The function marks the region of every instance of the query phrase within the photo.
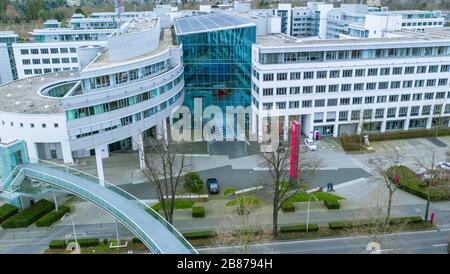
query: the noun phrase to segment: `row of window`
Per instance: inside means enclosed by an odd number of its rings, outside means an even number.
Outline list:
[[[289,95],[301,94],[299,93],[306,94],[332,92],[345,92],[354,91],[395,89],[404,88],[419,88],[426,87],[445,86],[449,84],[448,78],[443,78],[441,79],[415,80],[416,81],[410,80],[405,81],[379,82],[344,84],[339,85],[337,84],[328,85],[305,86],[302,87],[298,86],[289,87],[267,88],[263,88],[262,96],[287,95],[289,90]],[[255,92],[259,94],[260,90],[258,86],[252,83],[252,87]]]
[[[399,75],[406,74],[416,74],[446,72],[450,72],[450,65],[438,65],[422,66],[390,67],[363,69],[357,69],[331,70],[295,72],[290,72],[289,74],[286,72],[276,73],[263,73],[262,81],[273,81],[276,79],[277,81],[294,80],[302,80],[336,78],[349,78],[356,77],[377,76]],[[254,70],[253,74],[255,78],[260,79],[259,72]]]
[[[78,61],[79,60],[75,57],[71,57],[71,58],[66,57],[64,58],[53,58],[33,59],[23,59],[22,62],[23,65],[29,65],[34,64],[32,65],[47,64],[58,64],[62,63],[64,64],[73,63],[77,63]]]
[[[166,66],[165,62],[161,60],[161,62],[139,68],[110,75],[105,75],[92,78],[83,81],[84,87],[88,86],[92,89],[101,88],[109,86],[115,83],[116,85],[139,79],[143,79],[160,72],[165,70]],[[88,81],[88,84],[85,82]]]
[[[46,123],[42,123],[41,126],[41,128],[47,128],[47,124]],[[53,126],[53,128],[59,128],[59,124],[58,123],[54,123]],[[10,122],[8,123],[10,127],[14,127],[15,123],[14,122]],[[24,128],[24,123],[18,123],[18,125],[20,128]],[[4,126],[8,125],[7,124],[6,121],[2,120],[1,124]],[[35,128],[35,124],[34,123],[30,123],[29,126],[31,128]]]
[[[54,72],[66,71],[71,70],[78,70],[78,67],[65,67],[63,68],[48,68],[40,69],[42,68],[34,69],[25,69],[24,71],[24,75],[37,75],[49,73]]]
[[[390,103],[401,102],[418,101],[422,100],[445,99],[446,93],[444,92],[439,92],[435,93],[432,92],[424,94],[420,93],[413,94],[391,95],[370,96],[362,97],[352,97],[340,98],[318,99],[314,100],[314,107],[319,107],[345,105],[358,105],[363,104],[384,103],[388,102]],[[313,100],[303,100],[303,104],[302,107],[312,107]],[[277,102],[279,105],[278,109],[286,108],[286,102]],[[259,107],[258,101],[254,98],[254,103]],[[272,106],[272,103],[262,103],[264,104]],[[447,98],[450,98],[450,92],[447,93]],[[300,101],[290,101],[295,103]]]
[[[90,131],[85,133],[86,128],[82,128],[74,130],[69,130],[69,135],[72,140],[86,137],[102,133],[129,125],[150,117],[172,105],[183,95],[183,89],[174,96],[158,105],[137,113],[100,124],[102,125],[90,126],[88,128]]]
[[[44,54],[60,54],[69,53],[76,53],[76,48],[74,47],[66,48],[68,47],[65,47],[61,48],[44,48],[36,49],[38,48],[32,49],[20,49],[21,55],[26,55],[33,54],[31,55]]]
[[[402,23],[402,25],[403,27],[408,26],[434,26],[443,25],[443,23],[442,21],[438,22],[434,21],[435,22],[412,22],[404,23],[406,22]]]
[[[66,115],[68,120],[72,120],[95,115],[116,110],[140,103],[148,100],[164,93],[170,90],[175,86],[182,81],[183,75],[177,76],[177,78],[170,82],[157,88],[132,96],[118,100],[112,101],[105,103],[66,111]]]

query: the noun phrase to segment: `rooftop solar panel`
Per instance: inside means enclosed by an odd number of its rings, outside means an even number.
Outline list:
[[[228,27],[244,25],[250,23],[250,21],[240,17],[233,15],[222,13],[215,13],[211,14],[200,15],[180,18],[175,20],[175,30],[178,35],[180,35],[197,32],[215,30]]]

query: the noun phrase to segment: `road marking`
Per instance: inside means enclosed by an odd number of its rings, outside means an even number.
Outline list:
[[[446,243],[444,244],[439,244],[431,245],[434,247],[438,247],[445,246],[449,245]]]

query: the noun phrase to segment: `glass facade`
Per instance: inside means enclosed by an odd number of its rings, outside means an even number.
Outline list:
[[[256,26],[243,27],[220,29],[215,31],[194,33],[178,35],[177,40],[183,47],[183,54],[185,85],[185,105],[193,110],[194,98],[201,98],[203,103],[203,108],[211,105],[220,106],[223,110],[227,106],[241,106],[245,107],[250,105],[251,95],[251,49],[252,45],[256,40]]]

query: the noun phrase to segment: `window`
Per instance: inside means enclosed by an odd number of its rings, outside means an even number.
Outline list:
[[[383,118],[384,116],[384,108],[379,108],[381,109],[376,109],[375,112],[375,118]]]
[[[426,105],[422,107],[422,115],[429,115],[431,112],[431,105]]]
[[[70,53],[76,53],[76,48],[72,47],[70,49]]]
[[[340,111],[339,114],[339,121],[347,121],[348,119],[348,111]]]
[[[341,91],[343,92],[347,91],[351,91],[351,86],[353,85],[349,84],[342,84],[341,87]]]
[[[292,108],[290,109],[295,108],[299,108],[299,101],[289,101],[289,108]]]
[[[445,110],[443,111],[447,114],[450,113],[450,104],[446,104],[445,106]]]
[[[355,72],[355,76],[358,77],[364,77],[365,75],[365,69],[356,69]]]
[[[401,97],[401,101],[410,101],[410,94],[402,94]]]
[[[277,79],[278,81],[282,81],[287,80],[287,73],[277,73]]]
[[[59,53],[58,48],[51,48],[50,50],[51,54],[58,54]]]
[[[354,97],[352,101],[353,104],[362,104],[363,98],[364,97]]]
[[[300,80],[301,78],[301,72],[291,72],[290,75],[290,80]]]
[[[313,92],[313,86],[304,86],[303,89],[303,94],[309,94]]]
[[[441,72],[450,72],[450,65],[441,65],[440,73]]]
[[[316,93],[325,93],[326,91],[326,86],[324,85],[318,85],[320,86],[316,86]]]
[[[50,51],[46,48],[42,48],[41,50],[40,48],[40,53],[43,54],[48,54],[49,52]]]
[[[424,80],[415,80],[415,87],[424,87]]]
[[[363,112],[363,119],[370,119],[372,118],[373,110],[371,109],[365,109]]]
[[[434,99],[434,93],[432,92],[430,93],[425,93],[424,98],[426,100],[430,100]]]
[[[365,97],[365,102],[364,100],[365,104],[369,104],[374,103],[374,96],[369,96],[371,97]]]
[[[340,105],[349,105],[350,103],[350,98],[341,98],[340,101]]]
[[[34,74],[42,74],[42,69],[35,69],[33,70]]]
[[[318,71],[316,72],[317,78],[318,79],[325,79],[327,76],[327,71]]]
[[[39,54],[39,50],[37,49],[30,49],[31,54]]]
[[[353,75],[353,70],[343,70],[343,77],[352,77]]]
[[[266,110],[271,110],[273,107],[273,103],[263,103],[263,109]]]
[[[436,97],[434,98],[439,99],[444,99],[445,97],[445,92],[437,92],[436,95]]]
[[[314,79],[314,72],[312,71],[306,71],[308,72],[304,72],[304,74],[303,78],[306,79]]]
[[[134,70],[130,70],[129,73],[129,80],[132,81],[138,79],[138,69],[132,69]]]
[[[354,84],[354,91],[359,91],[364,90],[364,83],[358,83]]]
[[[377,76],[378,74],[378,69],[376,68],[371,68],[373,69],[369,69],[368,72],[368,76]]]
[[[296,86],[298,87],[290,87],[290,94],[300,94],[300,87]]]
[[[428,72],[430,73],[434,73],[438,72],[438,65],[432,65],[430,66],[429,67],[429,68]]]
[[[31,75],[32,74],[32,70],[30,69],[25,69],[24,72],[25,75]]]
[[[387,111],[387,117],[390,118],[395,117],[396,113],[396,108],[388,108]]]
[[[58,123],[54,123],[54,128],[59,128],[59,124]]]
[[[21,54],[22,55],[28,55],[29,53],[28,49],[22,49],[20,50]]]
[[[377,96],[377,103],[382,103],[386,102],[387,98],[387,96]]]
[[[408,111],[408,107],[400,107],[399,110],[399,117],[403,117],[407,116]]]
[[[436,79],[428,79],[426,83],[427,88],[428,87],[437,85],[436,84]]]
[[[434,105],[433,112],[433,114],[441,114],[442,110],[442,104],[437,104],[439,105]]]
[[[30,59],[23,59],[22,61],[23,65],[27,65],[31,64],[31,63]]]
[[[62,63],[65,64],[70,63],[70,59],[68,58],[61,58]]]
[[[339,86],[337,85],[329,85],[328,88],[328,92],[338,92],[339,88]]]
[[[269,74],[263,74],[263,81],[273,81],[274,77],[273,79],[273,74],[271,73]]]
[[[420,106],[413,106],[412,108],[411,106],[410,116],[418,116],[419,114]]]
[[[325,105],[325,100],[323,99],[317,99],[319,100],[315,100],[314,105],[316,107],[324,107]]]
[[[52,58],[52,64],[59,64],[60,63],[60,59],[58,58]]]
[[[438,82],[438,86],[443,86],[447,85],[448,81],[448,79],[446,78],[444,79],[439,79]]]
[[[367,83],[366,86],[366,90],[375,90],[376,88],[376,84],[378,83],[374,82],[372,83]]]
[[[60,48],[60,53],[68,53],[68,48]]]
[[[328,73],[330,74],[329,77],[330,78],[339,78],[340,76],[340,71],[338,70],[332,70]]]
[[[400,88],[400,86],[401,82],[399,81],[392,81],[391,84],[390,88],[393,89]]]
[[[273,94],[273,88],[263,88],[263,96],[272,96]]]
[[[328,99],[327,102],[327,106],[337,106],[338,100],[339,99]]]
[[[109,75],[104,75],[106,76],[100,76],[93,78],[90,79],[90,82],[91,88],[99,88],[107,86],[111,85],[110,84],[110,80]]]
[[[286,95],[287,93],[287,88],[283,87],[285,88],[277,88],[276,91],[276,95]]]
[[[51,71],[51,68],[44,68],[44,73],[51,73],[52,69]]]
[[[393,70],[393,75],[398,75],[402,74],[403,68],[401,67],[394,67]]]
[[[308,107],[312,107],[312,100],[305,100],[303,101],[302,102],[302,107],[306,108]]]
[[[422,99],[422,94],[420,93],[416,94],[413,94],[412,100],[415,101],[423,100]]]
[[[403,88],[411,88],[413,83],[413,81],[411,80],[407,80],[409,81],[403,81]]]
[[[44,58],[43,60],[42,58],[42,63],[45,64],[50,64],[50,59],[48,58]]]
[[[276,109],[285,109],[286,107],[286,102],[276,102]]]
[[[42,128],[46,128],[46,124],[42,124]]]
[[[30,125],[30,128],[34,128],[34,124],[32,122]]]
[[[352,110],[351,115],[351,120],[359,120],[360,118],[360,110]]]
[[[414,71],[415,67],[411,66],[409,67],[405,67],[405,71],[404,74],[414,74]]]
[[[379,82],[378,89],[388,89],[389,85],[389,82]]]
[[[426,73],[426,68],[428,67],[424,66],[418,66],[416,70],[416,73],[419,73],[417,74],[422,73]]]
[[[381,76],[390,75],[390,68],[381,68],[380,70],[380,74]]]
[[[40,59],[34,59],[32,60],[34,65],[40,64]]]
[[[71,59],[71,63],[77,63],[77,58],[76,57],[72,57]]]
[[[116,84],[119,84],[124,83],[128,81],[128,72],[123,72],[119,73],[116,73],[115,76]]]

